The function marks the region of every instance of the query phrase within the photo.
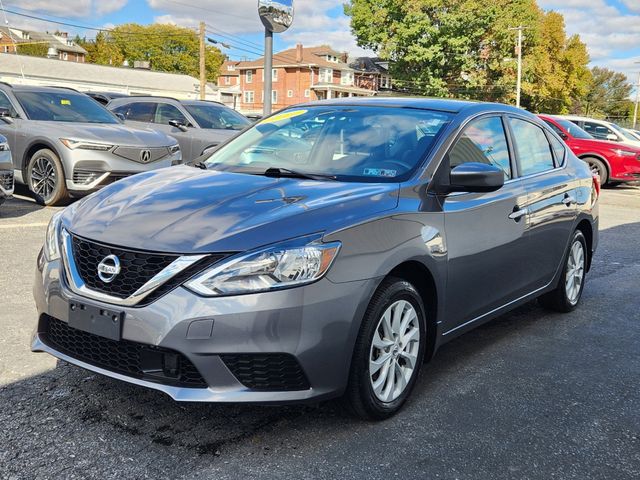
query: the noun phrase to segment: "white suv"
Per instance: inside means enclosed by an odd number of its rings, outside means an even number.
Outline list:
[[[633,145],[640,148],[640,141],[624,129],[618,125],[609,121],[577,116],[564,116],[558,115],[557,117],[566,119],[574,123],[586,131],[598,140],[605,140]]]

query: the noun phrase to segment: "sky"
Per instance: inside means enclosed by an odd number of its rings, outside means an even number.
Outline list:
[[[257,15],[257,0],[0,0],[5,9],[26,14],[86,26],[105,28],[128,22],[144,23],[161,22],[195,28],[201,20],[207,22],[208,37],[227,44],[228,48],[221,49],[231,58],[238,59],[246,58],[253,59],[260,55],[263,42],[263,27]],[[568,34],[578,34],[588,47],[593,65],[604,66],[627,74],[632,82],[636,83],[640,65],[634,65],[634,61],[640,61],[640,0],[538,0],[538,4],[543,8],[564,14]],[[273,36],[276,51],[300,43],[307,45],[330,44],[334,49],[354,54],[373,54],[360,49],[350,31],[348,17],[344,16],[342,4],[346,0],[294,0],[295,16],[293,25],[287,32]],[[95,31],[61,26],[7,13],[7,20],[12,26],[45,30],[65,29],[74,34],[93,38]],[[5,21],[0,11],[0,21]]]

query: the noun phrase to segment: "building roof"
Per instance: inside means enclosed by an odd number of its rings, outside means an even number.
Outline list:
[[[384,74],[388,73],[388,69],[384,67],[389,63],[377,57],[356,57],[354,58],[349,58],[348,62],[350,67],[355,70],[360,72],[371,73]]]
[[[199,84],[199,80],[187,75],[153,71],[149,70],[62,61],[57,59],[18,55],[11,53],[0,53],[0,77],[4,74],[19,78],[23,73],[27,77],[49,83],[53,85],[58,81],[64,81],[94,85],[100,85],[105,90],[109,90],[109,87],[152,89],[160,91],[175,91],[194,92]]]
[[[340,60],[343,54],[334,50],[330,47],[326,45],[307,47],[300,45],[295,47],[274,53],[273,60],[273,67],[298,66],[311,66],[350,70],[351,68],[345,63]],[[240,62],[237,68],[241,70],[246,69],[263,68],[265,58],[261,57],[252,61]],[[328,55],[333,56],[339,59],[337,62],[328,60],[323,57]],[[302,52],[302,57],[301,61],[297,62],[298,47]]]
[[[47,32],[41,32],[16,28],[0,27],[0,35],[4,38],[12,40],[17,44],[22,43],[37,42],[41,42],[45,43],[59,51],[83,54],[87,54],[86,50],[71,40],[60,35],[51,34]]]
[[[239,69],[238,71],[239,65],[243,62],[231,60],[227,60],[221,65],[220,70],[220,76],[239,76],[240,74]]]

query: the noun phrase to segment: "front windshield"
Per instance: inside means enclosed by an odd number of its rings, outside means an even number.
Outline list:
[[[593,139],[593,136],[572,122],[568,120],[555,118],[554,120],[562,127],[566,130],[568,134],[577,139]]]
[[[111,124],[119,123],[116,117],[90,97],[71,91],[49,92],[25,91],[14,94],[30,120],[64,122],[96,123]]]
[[[206,162],[208,167],[219,170],[258,174],[264,174],[268,168],[286,169],[305,174],[334,176],[340,181],[395,182],[404,180],[416,167],[433,144],[437,135],[452,118],[451,114],[443,112],[410,108],[355,106],[320,106],[286,110],[261,121],[252,128],[212,154]]]
[[[241,130],[251,123],[246,117],[228,108],[212,104],[200,104],[186,104],[185,107],[194,118],[201,128],[210,129],[222,129]]]

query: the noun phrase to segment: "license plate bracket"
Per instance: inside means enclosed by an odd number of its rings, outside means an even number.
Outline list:
[[[92,306],[75,301],[70,301],[69,307],[68,325],[73,328],[114,340],[121,340],[122,327],[124,316],[124,312],[101,307]]]

